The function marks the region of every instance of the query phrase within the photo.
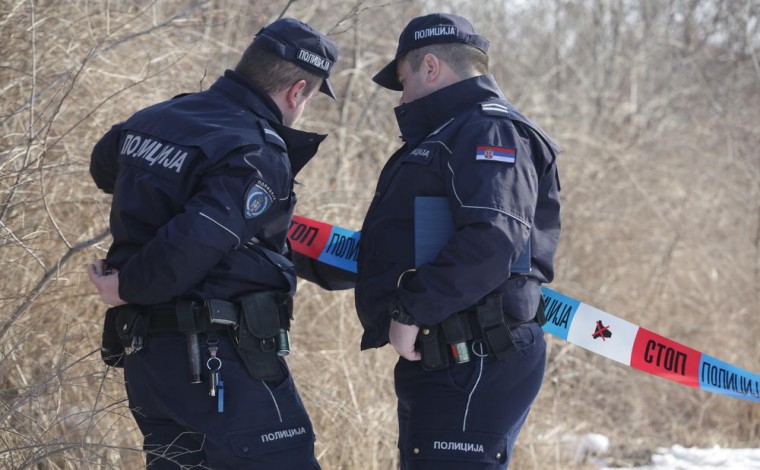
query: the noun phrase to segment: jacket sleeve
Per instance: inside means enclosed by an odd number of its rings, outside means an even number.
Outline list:
[[[118,172],[118,162],[120,134],[122,123],[114,125],[96,144],[91,154],[90,167],[90,173],[97,187],[108,194],[113,194],[114,186]]]
[[[538,189],[538,179],[528,143],[519,135],[509,120],[481,120],[464,127],[459,133],[448,162],[448,197],[454,220],[455,232],[431,263],[420,266],[413,274],[404,276],[397,293],[400,301],[417,320],[424,324],[437,324],[452,313],[469,307],[495,289],[508,278],[511,264],[515,262],[527,243],[533,223]],[[486,156],[487,149],[492,153]]]
[[[203,279],[229,252],[240,248],[269,221],[283,215],[271,207],[276,201],[290,196],[290,177],[288,169],[280,155],[264,147],[250,147],[227,155],[204,172],[195,192],[185,205],[184,210],[158,229],[154,237],[123,265],[119,273],[119,296],[128,303],[151,304],[169,301],[187,291]],[[249,206],[251,194],[260,197],[257,210],[252,213]]]

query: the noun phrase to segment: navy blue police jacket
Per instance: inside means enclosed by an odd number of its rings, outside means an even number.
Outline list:
[[[552,281],[554,273],[553,262],[560,234],[560,201],[556,157],[560,150],[544,132],[507,102],[491,75],[484,75],[463,80],[395,109],[404,144],[388,161],[381,172],[375,194],[362,226],[355,297],[357,313],[364,328],[361,349],[382,346],[388,342],[389,304],[396,299],[420,324],[435,325],[451,314],[471,307],[488,294],[502,290],[504,312],[518,320],[528,320],[534,316],[540,299],[540,284]],[[414,202],[418,196],[441,197],[448,201],[454,225],[454,232],[432,261],[415,267]],[[530,246],[530,269],[512,274],[512,266],[529,242]]]
[[[311,159],[325,136],[296,130],[283,125],[281,112],[268,94],[234,71],[227,71],[207,91],[180,96],[144,109],[111,128],[93,148],[90,170],[97,187],[113,195],[110,224],[113,241],[106,258],[108,264],[119,269],[119,296],[127,302],[144,305],[172,302],[180,298],[202,300],[214,298],[232,299],[249,292],[272,290],[292,293],[295,283],[288,260],[286,236],[296,200],[293,190],[295,174]]]

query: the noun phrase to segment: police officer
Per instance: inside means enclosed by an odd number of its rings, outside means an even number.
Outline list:
[[[543,314],[540,285],[553,279],[553,260],[559,237],[559,184],[555,159],[560,150],[539,127],[517,111],[506,99],[488,71],[488,40],[476,34],[467,19],[452,14],[431,14],[413,19],[401,33],[395,58],[372,79],[385,88],[401,92],[400,103],[395,112],[404,145],[390,157],[380,175],[375,194],[363,223],[355,295],[356,307],[364,329],[362,349],[380,347],[389,341],[401,356],[395,368],[395,384],[398,401],[399,439],[401,469],[504,469],[508,465],[515,439],[541,386],[545,365],[545,344],[541,325]],[[431,255],[420,257],[434,243],[441,243]]]
[[[109,309],[104,334],[104,359],[123,366],[131,411],[144,437],[148,467],[157,469],[201,466],[216,469],[318,469],[312,425],[282,357],[287,353],[287,333],[295,284],[292,266],[287,257],[286,235],[295,204],[294,176],[312,157],[325,136],[291,129],[317,90],[336,98],[328,78],[339,53],[335,43],[303,22],[283,18],[261,29],[234,69],[226,71],[207,91],[179,96],[140,111],[105,134],[92,150],[91,175],[99,188],[113,195],[110,223],[113,241],[105,260],[89,266],[89,275],[105,302],[119,307]],[[125,348],[125,355],[109,354],[114,336]]]

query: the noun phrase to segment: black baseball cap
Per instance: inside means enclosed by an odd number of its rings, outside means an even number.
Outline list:
[[[307,71],[323,78],[323,82],[319,90],[336,100],[336,96],[328,79],[332,68],[338,57],[338,48],[334,42],[326,36],[305,23],[291,18],[282,18],[261,29],[254,38],[254,43],[262,43],[269,50],[286,60],[295,64]]]
[[[373,81],[386,88],[397,91],[402,91],[403,87],[398,80],[397,71],[397,61],[412,50],[434,44],[453,43],[460,43],[473,46],[485,53],[487,52],[490,42],[485,38],[476,34],[472,25],[468,20],[458,15],[442,13],[435,13],[412,19],[402,32],[400,36],[395,58],[373,77]]]

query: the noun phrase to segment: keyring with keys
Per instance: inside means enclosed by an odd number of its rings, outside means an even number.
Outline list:
[[[224,383],[221,378],[220,371],[222,367],[222,360],[217,355],[218,347],[209,345],[209,352],[211,356],[207,361],[206,365],[209,371],[209,394],[212,398],[216,396],[218,401],[217,406],[217,411],[222,414],[224,407],[223,403],[224,399]]]

